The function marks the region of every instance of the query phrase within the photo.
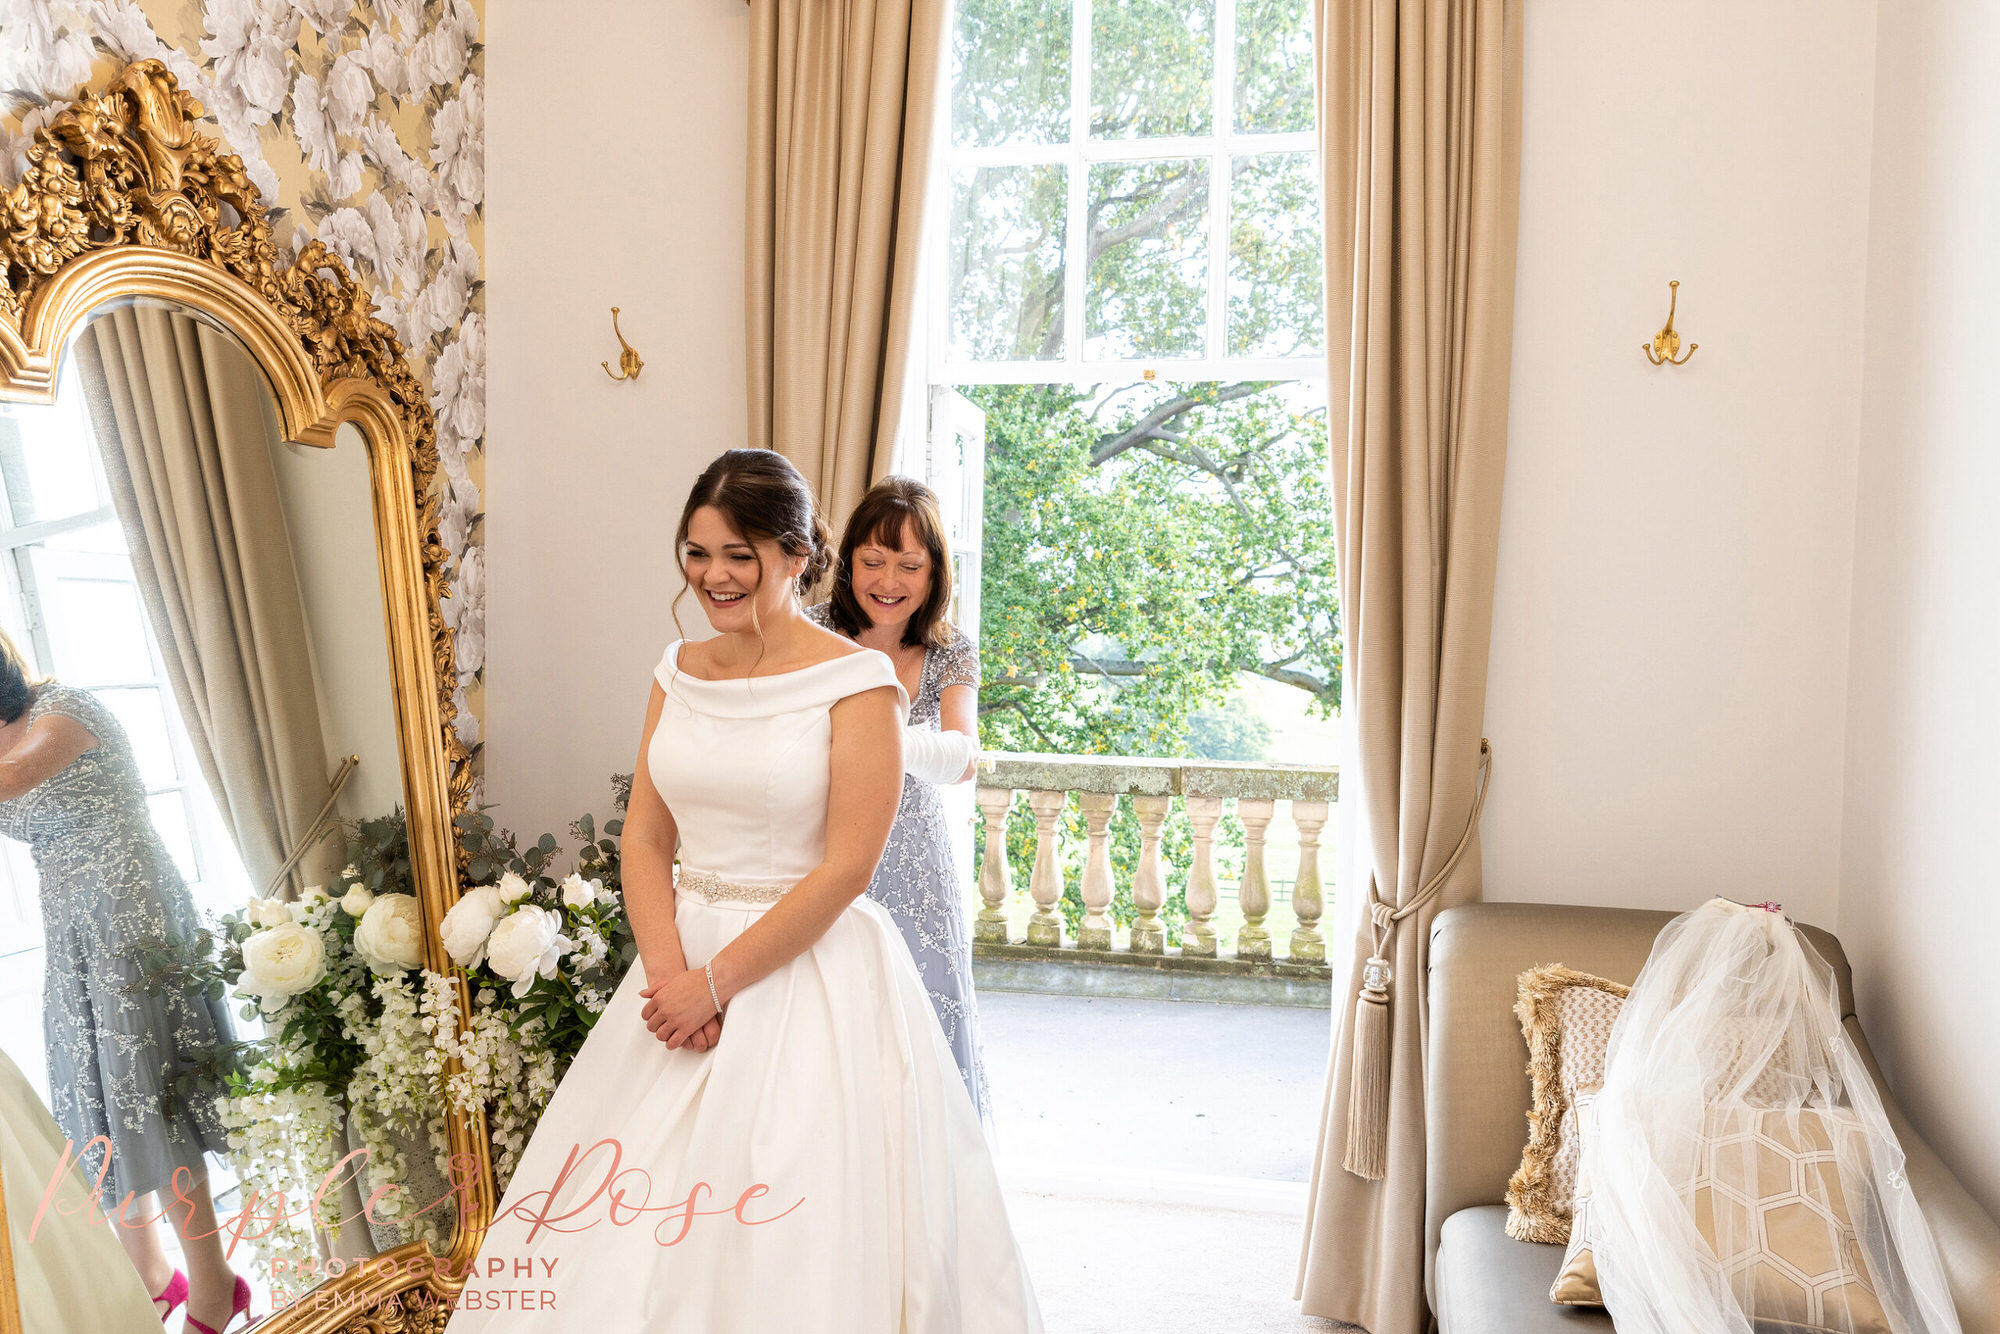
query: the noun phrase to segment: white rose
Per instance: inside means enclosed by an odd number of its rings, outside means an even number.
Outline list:
[[[601,882],[595,879],[586,881],[578,874],[573,872],[561,883],[561,901],[567,906],[574,908],[582,908],[590,906],[595,900],[602,887]]]
[[[328,897],[325,885],[313,884],[305,887],[301,892],[300,903],[309,903],[317,899]]]
[[[510,870],[502,876],[498,886],[499,895],[503,901],[510,904],[517,903],[529,896],[533,889],[520,875]]]
[[[488,965],[497,975],[513,980],[512,994],[517,998],[525,995],[537,976],[553,977],[563,954],[572,947],[573,942],[560,934],[560,918],[549,910],[533,905],[524,905],[500,921],[494,929],[488,943]]]
[[[247,914],[259,927],[274,928],[292,923],[294,919],[290,907],[285,903],[275,898],[255,900]]]
[[[342,909],[353,917],[361,917],[375,900],[374,893],[363,884],[355,884],[349,888],[340,901]]]
[[[422,917],[417,900],[409,894],[385,894],[374,899],[358,922],[354,937],[355,952],[377,972],[394,973],[418,967],[422,962]]]
[[[274,1003],[309,989],[326,975],[325,945],[317,932],[298,924],[288,923],[254,934],[243,943],[245,973],[239,984],[241,992],[261,997],[263,1009],[271,1009]]]
[[[440,938],[450,956],[460,967],[469,968],[477,966],[485,956],[489,938],[503,909],[499,888],[489,885],[478,887],[464,894],[447,912],[440,926]]]

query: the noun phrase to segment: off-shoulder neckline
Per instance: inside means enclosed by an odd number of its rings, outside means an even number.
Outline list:
[[[679,665],[680,653],[689,641],[684,638],[673,642],[669,650],[669,662],[676,675],[688,681],[717,685],[778,680],[877,652],[864,646],[857,646],[855,651],[785,671],[743,677],[721,678],[705,678],[695,676]]]

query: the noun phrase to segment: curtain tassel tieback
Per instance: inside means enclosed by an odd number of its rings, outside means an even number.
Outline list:
[[[1363,966],[1356,1006],[1344,1170],[1363,1179],[1381,1180],[1387,1171],[1392,1042],[1390,1026],[1393,947],[1397,925],[1433,900],[1471,843],[1490,781],[1491,749],[1488,741],[1482,738],[1475,800],[1460,840],[1445,864],[1400,908],[1383,902],[1372,872],[1368,894],[1375,949]]]

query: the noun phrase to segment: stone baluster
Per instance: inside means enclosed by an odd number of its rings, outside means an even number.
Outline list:
[[[1165,949],[1165,931],[1158,915],[1167,895],[1160,853],[1161,831],[1170,809],[1171,798],[1165,795],[1133,796],[1132,802],[1141,837],[1141,850],[1133,881],[1133,901],[1136,915],[1130,934],[1130,951],[1136,954],[1163,954]]]
[[[1067,801],[1067,793],[1060,790],[1035,790],[1030,792],[1029,803],[1035,815],[1037,830],[1036,858],[1031,874],[1030,893],[1036,906],[1027,927],[1027,944],[1058,948],[1062,943],[1062,920],[1056,908],[1065,889],[1059,841],[1059,823]]]
[[[1114,873],[1109,854],[1108,827],[1116,808],[1116,794],[1087,792],[1079,794],[1079,802],[1086,825],[1088,844],[1081,888],[1084,915],[1076,933],[1076,944],[1078,949],[1109,950],[1114,948],[1114,930],[1108,912],[1115,890]]]
[[[1268,828],[1275,811],[1275,800],[1267,798],[1238,798],[1237,814],[1245,829],[1246,843],[1244,869],[1238,887],[1238,901],[1245,920],[1237,939],[1237,954],[1242,959],[1267,960],[1273,955],[1270,934],[1263,922],[1270,905],[1269,885],[1265,864],[1265,848]]]
[[[1006,909],[1012,890],[1011,874],[1007,851],[1007,827],[1015,793],[1013,789],[980,787],[976,792],[976,799],[984,820],[985,848],[979,875],[979,890],[984,904],[974,923],[974,938],[977,942],[1007,944],[1011,942]]]
[[[1223,811],[1223,798],[1207,796],[1187,796],[1184,803],[1192,829],[1192,858],[1185,894],[1189,919],[1182,932],[1182,955],[1196,957],[1215,957],[1217,953],[1216,934],[1211,920],[1217,906],[1218,892],[1213,862],[1214,831]]]
[[[1297,923],[1289,941],[1288,956],[1292,962],[1317,964],[1325,962],[1325,945],[1318,923],[1323,911],[1323,885],[1320,868],[1320,836],[1329,815],[1329,802],[1296,800],[1291,803],[1292,816],[1299,833],[1299,866],[1293,891],[1292,904]]]

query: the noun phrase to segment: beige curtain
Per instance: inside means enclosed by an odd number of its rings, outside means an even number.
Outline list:
[[[1321,142],[1325,177],[1331,421],[1345,424],[1331,442],[1349,692],[1359,750],[1347,767],[1362,793],[1361,865],[1373,884],[1335,1016],[1338,1025],[1295,1291],[1307,1313],[1355,1323],[1376,1334],[1419,1334],[1428,1324],[1424,1269],[1426,956],[1430,918],[1481,893],[1477,817],[1487,772],[1482,726],[1506,430],[1518,188],[1522,0],[1316,0]]]
[[[330,793],[305,617],[270,450],[279,433],[274,402],[258,367],[230,337],[175,311],[141,305],[112,311],[95,319],[75,341],[76,367],[144,601],[197,756],[255,887],[261,891],[311,825]],[[304,883],[303,872],[293,872],[291,890]]]
[[[872,482],[891,470],[915,353],[922,231],[945,47],[945,0],[752,0],[747,243],[748,365],[750,444],[784,453],[812,483],[831,520],[847,515]]]

